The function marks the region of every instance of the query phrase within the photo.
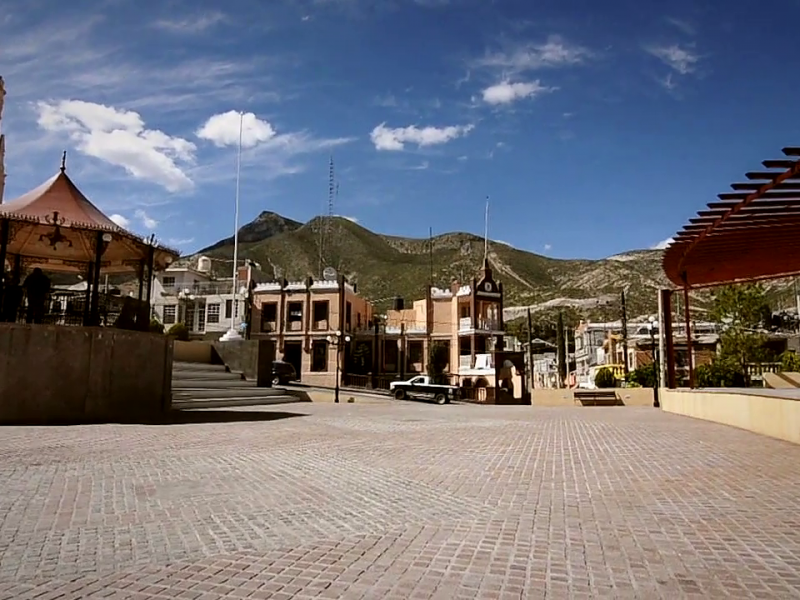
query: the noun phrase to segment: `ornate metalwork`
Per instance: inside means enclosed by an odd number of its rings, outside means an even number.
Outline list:
[[[51,247],[55,250],[57,250],[57,245],[60,243],[66,242],[70,248],[73,246],[73,242],[61,233],[61,226],[63,226],[67,219],[59,216],[59,211],[54,211],[52,215],[48,215],[44,218],[46,223],[54,226],[54,231],[48,235],[43,234],[39,236],[39,241],[48,240]]]

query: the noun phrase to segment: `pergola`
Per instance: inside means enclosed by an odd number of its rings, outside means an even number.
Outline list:
[[[782,150],[786,158],[762,161],[764,169],[745,173],[747,182],[730,184],[734,192],[720,193],[718,202],[712,202],[675,235],[663,258],[663,268],[668,279],[684,291],[684,314],[686,322],[690,386],[694,387],[694,367],[692,359],[689,308],[689,290],[791,276],[800,274],[800,147],[787,147]],[[667,359],[672,361],[671,330],[665,318],[667,346]],[[674,365],[670,365],[670,376],[674,378]]]
[[[56,175],[35,189],[10,202],[0,205],[0,263],[4,273],[10,267],[12,278],[19,283],[24,270],[39,267],[44,271],[82,274],[88,283],[83,314],[83,325],[99,325],[99,283],[101,274],[135,273],[139,280],[138,302],[142,305],[143,283],[147,273],[147,306],[150,300],[153,271],[164,269],[180,255],[177,251],[156,245],[154,238],[144,239],[118,226],[105,215],[79,190],[66,173],[65,160],[62,159],[61,169]],[[4,281],[0,286],[0,301],[6,285]],[[140,312],[141,316],[149,321],[149,308],[146,313]]]

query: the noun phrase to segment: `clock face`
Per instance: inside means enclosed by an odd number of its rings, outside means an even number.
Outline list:
[[[490,282],[486,282],[484,285],[484,287],[485,291],[490,292],[492,291],[492,285]]]

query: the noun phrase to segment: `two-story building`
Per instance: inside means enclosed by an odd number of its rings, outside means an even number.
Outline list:
[[[259,265],[251,261],[243,260],[237,275],[237,294],[233,290],[233,277],[215,277],[210,257],[201,256],[195,261],[181,261],[158,273],[154,279],[151,296],[152,315],[168,329],[176,323],[186,324],[192,338],[216,339],[231,328],[231,317],[235,327],[245,333],[248,320],[247,302],[249,291],[256,282],[265,280],[267,276],[261,273]],[[231,269],[231,261],[225,261],[219,268]]]
[[[304,281],[289,282],[284,281],[256,284],[252,290],[252,308],[251,338],[273,340],[276,344],[276,357],[293,365],[302,383],[330,387],[335,386],[337,370],[341,379],[357,350],[362,347],[358,342],[365,341],[370,350],[370,357],[358,356],[369,364],[371,370],[371,349],[374,342],[373,309],[369,301],[358,294],[357,287],[343,278],[331,281],[308,279]]]
[[[504,351],[503,300],[502,284],[495,281],[489,264],[486,260],[479,276],[466,286],[455,281],[448,290],[428,286],[426,297],[415,301],[410,308],[404,308],[402,301],[396,301],[395,307],[387,312],[380,356],[382,373],[397,373],[400,377],[426,372],[431,344],[440,344],[446,347],[449,363],[446,369],[454,383],[466,387],[494,387],[498,385],[495,359],[496,353]],[[520,364],[513,387],[519,392],[524,389],[520,377],[525,368]]]

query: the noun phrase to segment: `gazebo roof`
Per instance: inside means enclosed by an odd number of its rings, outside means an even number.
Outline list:
[[[122,229],[102,213],[77,187],[62,168],[60,172],[39,186],[16,199],[0,205],[0,215],[21,217],[28,221],[36,218],[45,221],[57,212],[60,219],[64,219],[63,226],[90,229],[107,229],[113,231]]]
[[[111,241],[105,240],[100,269],[107,274],[139,270],[151,250],[151,243],[137,235],[115,224],[84,195],[68,176],[63,163],[60,172],[36,188],[14,200],[0,205],[0,221],[8,221],[10,227],[6,255],[19,255],[27,266],[39,266],[46,270],[74,272],[82,270],[95,259],[99,234]],[[162,271],[179,257],[179,253],[169,248],[156,246],[154,250],[154,268]]]
[[[800,273],[800,154],[800,147],[787,147],[782,150],[786,158],[763,161],[764,170],[748,172],[745,176],[749,181],[731,184],[733,192],[718,194],[719,201],[712,202],[677,233],[664,255],[663,268],[670,281],[679,287],[700,288],[725,284],[783,277]]]

